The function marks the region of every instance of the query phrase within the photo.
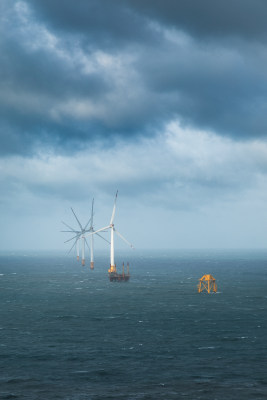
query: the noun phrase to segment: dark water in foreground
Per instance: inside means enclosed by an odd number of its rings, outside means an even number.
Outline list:
[[[68,400],[125,399],[133,400],[164,399],[252,399],[267,399],[267,252],[189,252],[139,253],[130,256],[132,279],[127,283],[110,283],[107,278],[106,257],[98,256],[95,261],[96,267],[94,272],[80,266],[73,257],[36,255],[29,256],[13,255],[1,255],[0,263],[0,399],[64,399]],[[219,292],[215,295],[198,294],[196,287],[199,278],[206,273],[211,273],[217,280]]]

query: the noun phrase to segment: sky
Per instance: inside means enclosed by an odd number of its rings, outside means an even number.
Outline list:
[[[83,225],[88,221],[93,197],[95,206],[94,224],[96,230],[109,223],[116,191],[118,195],[115,226],[137,249],[267,248],[267,2],[260,0],[179,0],[81,0],[74,2],[70,0],[0,0],[0,213],[1,221],[0,250],[68,250],[70,246],[64,243],[70,236],[59,231],[64,230],[63,221],[76,229],[76,222],[71,212],[72,206]],[[98,239],[95,246],[101,250],[107,244]],[[115,246],[126,249],[126,245],[118,239]]]

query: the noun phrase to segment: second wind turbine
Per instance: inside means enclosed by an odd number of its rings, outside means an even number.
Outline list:
[[[114,232],[133,249],[134,248],[132,244],[125,239],[115,228],[114,224],[114,220],[116,208],[116,203],[118,194],[117,190],[116,194],[112,213],[110,223],[109,225],[90,234],[93,236],[93,234],[98,234],[98,232],[104,231],[108,229],[110,229],[110,267],[108,271],[109,275],[111,281],[119,281],[128,280],[129,278],[129,266],[127,263],[128,269],[127,274],[128,275],[124,274],[124,263],[123,266],[123,272],[122,274],[118,274],[116,268],[114,253]]]

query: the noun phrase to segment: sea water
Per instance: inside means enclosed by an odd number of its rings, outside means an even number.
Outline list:
[[[71,256],[52,254],[1,254],[0,262],[0,399],[61,399],[68,400],[127,399],[131,400],[166,399],[231,399],[254,400],[267,398],[267,251],[191,251],[150,251],[116,254],[118,267],[124,261],[130,261],[130,282],[109,282],[107,272],[108,266],[108,255],[96,254],[94,272],[88,266],[83,267]],[[213,274],[219,287],[216,294],[199,294],[197,290],[198,280],[205,274]]]

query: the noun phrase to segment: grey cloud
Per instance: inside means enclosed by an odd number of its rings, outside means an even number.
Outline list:
[[[169,118],[176,114],[184,123],[215,131],[220,134],[225,134],[239,139],[244,138],[266,136],[267,130],[266,107],[267,89],[267,76],[264,61],[260,49],[253,49],[249,47],[238,52],[233,49],[221,48],[215,49],[209,46],[197,48],[197,44],[194,42],[186,46],[174,45],[150,49],[144,57],[140,58],[140,64],[138,68],[143,79],[143,84],[151,94],[153,93],[160,103],[164,93],[170,100],[169,104],[162,100],[162,116],[166,104],[170,114]]]
[[[190,0],[164,0],[116,0],[112,1],[104,0],[99,1],[95,0],[81,0],[78,5],[73,6],[73,2],[69,0],[59,0],[55,2],[51,0],[28,0],[40,18],[43,18],[55,28],[76,32],[86,32],[92,34],[94,39],[103,38],[113,46],[114,40],[119,42],[128,41],[138,41],[147,40],[152,33],[146,25],[144,20],[158,22],[168,27],[174,27],[179,30],[183,30],[196,37],[213,38],[235,36],[242,37],[247,40],[267,40],[266,20],[267,16],[267,4],[260,0],[228,0],[224,1],[204,0],[200,1]]]
[[[2,48],[1,65],[0,70],[2,78],[2,90],[7,88],[15,92],[23,91],[52,96],[56,98],[65,97],[69,95],[76,96],[78,95],[83,96],[87,95],[99,98],[99,96],[108,91],[111,85],[97,73],[93,72],[86,75],[82,75],[77,74],[77,70],[68,67],[64,61],[58,59],[54,56],[44,51],[36,51],[32,53],[27,53],[19,46],[13,42],[7,42]]]
[[[107,81],[104,76],[94,71],[86,74],[81,73],[73,66],[48,51],[42,50],[29,51],[13,40],[7,39],[1,46],[0,66],[1,82],[1,91],[4,98],[3,92],[9,91],[15,95],[22,92],[26,95],[47,96],[54,100],[53,101],[67,98],[69,96],[90,96],[97,100],[111,89],[112,83]],[[25,102],[22,100],[21,109]],[[5,102],[8,103],[8,97]]]
[[[266,2],[259,0],[227,0],[223,1],[205,0],[198,1],[192,0],[165,0],[164,2],[160,0],[127,0],[127,2],[132,9],[146,17],[160,22],[167,26],[174,27],[185,31],[197,38],[201,37],[212,39],[234,36],[240,37],[249,40],[257,40],[266,41],[267,37],[267,28],[266,24],[267,12],[267,6]]]
[[[89,0],[80,0],[75,6],[71,0],[60,0],[56,2],[52,0],[42,1],[44,0],[27,0],[36,14],[36,17],[44,22],[53,29],[77,35],[82,34],[87,34],[85,42],[91,47],[97,45],[105,48],[114,49],[114,47],[127,45],[131,42],[136,43],[147,41],[153,41],[157,35],[147,25],[142,14],[136,12],[127,5],[129,4],[119,1],[111,2],[107,0]]]

